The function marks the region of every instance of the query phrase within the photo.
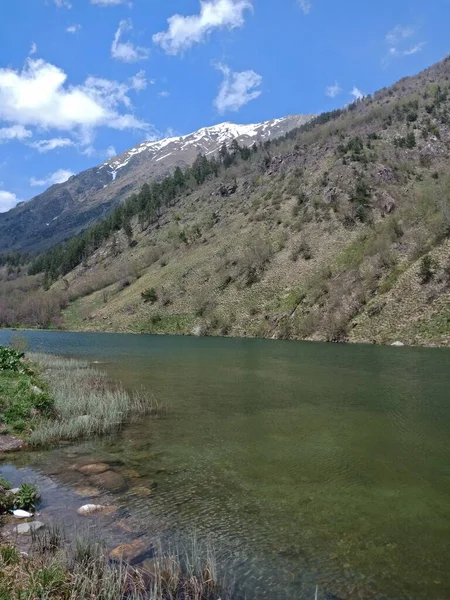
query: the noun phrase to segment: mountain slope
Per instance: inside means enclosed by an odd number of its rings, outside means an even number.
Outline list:
[[[34,304],[18,311],[19,321],[42,325],[50,322],[44,311],[51,300],[63,308],[62,325],[69,329],[266,337],[335,341],[450,345],[450,62],[449,58],[414,77],[408,78],[340,111],[320,116],[301,128],[250,153],[237,153],[234,162],[222,165],[197,182],[191,174],[166,202],[155,209],[155,196],[141,193],[131,208],[131,220],[120,221],[120,214],[102,225],[106,234],[84,246],[72,271],[64,273]],[[47,285],[61,264],[60,256],[77,249],[78,238],[57,253],[46,255]],[[37,275],[28,285],[38,285],[44,274]],[[164,192],[174,187],[160,185]]]
[[[41,250],[70,237],[106,214],[132,192],[136,192],[144,182],[160,178],[178,166],[182,168],[191,165],[199,153],[215,155],[223,143],[230,143],[234,138],[242,145],[250,145],[256,142],[263,142],[282,135],[306,122],[311,117],[303,116],[292,116],[253,125],[238,125],[227,123],[203,129],[185,136],[175,137],[153,142],[145,142],[106,162],[101,166],[90,169],[70,178],[67,182],[53,186],[43,193],[26,203],[21,204],[7,213],[0,214],[0,252],[11,250]]]

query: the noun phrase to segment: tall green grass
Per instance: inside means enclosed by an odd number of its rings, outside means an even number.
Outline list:
[[[151,414],[158,416],[165,411],[152,399],[138,393],[130,394],[120,386],[111,382],[105,373],[93,368],[85,361],[59,358],[51,355],[30,355],[30,359],[37,365],[49,387],[54,403],[52,418],[44,418],[36,421],[35,427],[29,437],[29,443],[33,446],[45,446],[63,440],[73,441],[82,438],[109,433],[117,430],[126,422],[132,419],[134,415]]]

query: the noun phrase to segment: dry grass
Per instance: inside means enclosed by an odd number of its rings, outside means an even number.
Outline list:
[[[14,547],[6,545],[0,546],[0,599],[5,600],[35,600],[39,599],[66,600],[224,600],[231,598],[230,592],[221,585],[217,578],[214,554],[210,547],[202,552],[193,537],[188,552],[166,553],[159,551],[149,566],[132,567],[120,561],[110,562],[103,544],[94,539],[92,535],[76,538],[69,543],[58,527],[34,533],[30,558],[23,558]]]

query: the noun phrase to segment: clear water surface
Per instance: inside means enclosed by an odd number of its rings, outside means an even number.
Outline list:
[[[195,530],[200,537],[212,537],[243,587],[246,598],[270,599],[313,598],[318,585],[318,598],[357,598],[439,600],[450,599],[450,350],[319,344],[277,341],[46,332],[25,332],[32,350],[97,360],[102,368],[129,388],[141,388],[172,408],[168,417],[157,422],[145,419],[126,428],[117,438],[94,441],[85,446],[85,452],[117,456],[128,469],[136,469],[155,491],[148,498],[124,491],[120,499],[143,529],[153,528],[156,519],[163,520],[176,535]],[[56,473],[55,463],[67,461],[67,449],[27,456],[27,468]],[[12,332],[0,332],[0,344],[8,342]]]

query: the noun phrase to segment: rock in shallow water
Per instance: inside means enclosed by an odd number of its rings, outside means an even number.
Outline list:
[[[101,474],[109,470],[110,470],[110,466],[105,463],[93,463],[95,464],[90,464],[78,467],[76,470],[81,473],[85,475],[90,475]]]
[[[119,546],[113,550],[109,554],[109,558],[113,560],[117,560],[122,561],[129,563],[145,553],[148,547],[145,543],[139,540],[132,541],[133,542]]]
[[[118,492],[124,491],[128,489],[127,481],[119,474],[113,471],[109,470],[104,472],[100,474],[95,475],[90,478],[91,482],[96,486],[103,488],[109,491]]]
[[[101,491],[96,488],[87,486],[85,487],[78,487],[73,489],[74,493],[82,497],[88,497],[95,498],[101,495]]]
[[[21,524],[14,528],[14,532],[20,535],[27,535],[31,534],[32,531],[38,531],[38,530],[43,528],[45,524],[39,521],[34,522]]]
[[[94,514],[100,514],[105,515],[112,514],[117,511],[116,507],[107,506],[91,504],[88,504],[81,507],[77,510],[77,513],[82,516],[90,516]]]

